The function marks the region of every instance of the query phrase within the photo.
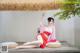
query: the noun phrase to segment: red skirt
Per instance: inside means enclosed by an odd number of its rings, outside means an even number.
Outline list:
[[[48,36],[52,33],[48,32],[44,31],[46,32],[40,33],[40,34],[43,40],[43,44],[40,45],[40,48],[45,48],[47,43],[48,43]]]

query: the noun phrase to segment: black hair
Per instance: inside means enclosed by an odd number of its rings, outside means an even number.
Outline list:
[[[39,35],[40,31],[40,28],[38,28],[37,32]]]
[[[49,21],[47,22],[51,22],[52,19],[54,23],[54,18],[50,17],[49,16],[47,20]]]

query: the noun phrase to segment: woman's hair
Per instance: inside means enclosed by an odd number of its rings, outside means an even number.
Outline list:
[[[54,18],[50,17],[49,16],[47,20],[49,21],[47,22],[51,22],[51,19],[54,23]]]

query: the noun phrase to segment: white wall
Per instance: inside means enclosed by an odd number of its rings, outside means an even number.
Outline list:
[[[18,12],[14,11],[15,12],[11,11],[1,11],[0,14],[0,40],[13,41],[31,41],[35,35],[36,34],[36,30],[39,25],[39,23],[41,20],[41,19],[43,12],[29,11],[31,12],[27,11],[16,11]],[[57,36],[56,37],[60,40],[65,40],[72,44],[74,44],[74,19],[64,20],[66,21],[60,20],[56,17],[55,20],[56,28],[56,32]],[[54,16],[52,15],[54,14],[58,11],[56,10],[52,10],[54,11],[45,11],[45,15],[44,18],[45,16],[44,20],[45,19],[50,16]]]
[[[1,12],[0,15],[1,16],[0,19],[0,27],[1,25],[0,30],[1,28],[0,33],[1,31],[0,35],[0,39],[3,40],[16,41],[29,41],[30,39],[30,42],[32,38],[33,40],[32,36],[33,38],[36,32],[37,26],[38,28],[38,24],[40,21],[41,13],[40,12],[36,13],[38,12],[31,13],[33,12],[27,12],[23,11],[25,12]],[[3,38],[2,39],[2,37],[3,37]]]
[[[75,24],[74,22],[75,26],[75,46],[79,48],[80,48],[80,18],[77,16],[75,16],[75,22],[74,20]]]
[[[74,18],[70,18],[72,19],[64,20],[59,20],[58,30],[57,28],[58,32],[58,34],[60,34],[62,38],[60,38],[66,41],[72,45],[74,45],[75,41],[74,43],[75,39],[74,36],[75,38],[74,29]]]

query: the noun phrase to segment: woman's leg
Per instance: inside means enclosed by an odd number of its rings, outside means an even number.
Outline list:
[[[39,35],[38,34],[37,39],[36,41],[28,42],[27,42],[23,44],[24,46],[29,45],[34,45],[38,44],[39,45],[43,43],[43,41],[41,35]]]
[[[54,42],[49,42],[47,45],[47,47],[52,48],[56,48],[61,47],[61,43],[58,41]]]
[[[23,44],[23,46],[32,45],[40,44],[40,41],[36,40],[38,41],[27,42]]]
[[[34,45],[29,45],[25,46],[21,45],[23,46],[18,46],[15,48],[36,48],[38,46]]]
[[[34,48],[39,47],[39,41],[31,41],[33,42],[28,42],[23,44],[23,45],[18,46],[15,48]]]
[[[42,38],[39,34],[37,38],[38,40],[37,41],[27,42],[20,46],[15,47],[17,48],[31,48],[40,47],[40,46],[43,42]]]

